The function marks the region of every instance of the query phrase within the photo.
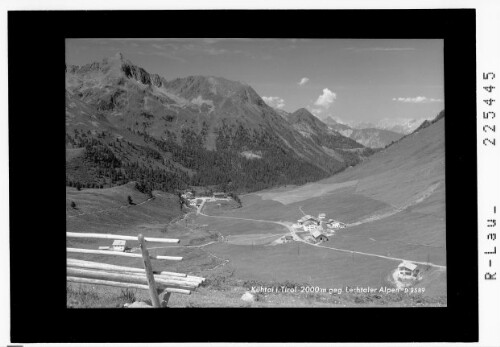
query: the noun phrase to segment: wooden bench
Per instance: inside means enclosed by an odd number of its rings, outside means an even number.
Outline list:
[[[137,237],[121,235],[90,233],[77,233],[67,232],[67,237],[78,238],[92,238],[122,240],[138,240],[142,254],[115,251],[71,248],[67,248],[67,253],[97,254],[130,257],[143,258],[143,269],[68,258],[67,263],[67,282],[92,284],[148,290],[150,295],[153,307],[166,307],[171,293],[176,293],[190,295],[205,279],[201,277],[187,275],[182,273],[163,271],[153,271],[150,259],[180,261],[183,257],[173,256],[156,256],[150,255],[145,242],[179,243],[179,239],[145,238],[140,233]]]

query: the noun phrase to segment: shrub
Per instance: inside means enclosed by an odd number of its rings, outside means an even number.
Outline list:
[[[76,209],[76,204],[73,200],[71,203],[71,208]]]
[[[127,303],[132,303],[136,301],[136,295],[135,297],[136,292],[128,288],[124,289],[122,289],[119,298]]]
[[[99,297],[95,290],[87,288],[80,286],[76,288],[71,286],[67,286],[67,303],[68,307],[95,307],[99,300]]]
[[[219,290],[227,290],[231,288],[234,284],[234,279],[233,277],[234,273],[234,269],[226,267],[224,267],[219,270],[207,276],[205,281],[200,286],[205,287],[212,289]]]

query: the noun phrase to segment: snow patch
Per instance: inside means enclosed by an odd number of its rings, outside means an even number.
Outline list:
[[[260,151],[255,152],[249,151],[244,151],[240,153],[242,156],[248,159],[261,159],[262,157],[262,152]]]
[[[353,130],[351,129],[347,129],[345,130],[339,130],[338,132],[342,134],[343,136],[350,137],[353,132]]]
[[[199,94],[197,98],[193,98],[190,102],[200,107],[204,105],[205,104],[209,106],[210,107],[210,111],[208,112],[213,112],[214,110],[214,105],[212,100],[210,100],[202,99],[204,98],[200,95]]]
[[[299,130],[299,133],[304,137],[310,138],[311,136],[311,134],[309,132],[301,130]]]
[[[154,87],[154,94],[156,95],[160,94],[160,96],[164,96],[167,97],[175,102],[178,105],[171,105],[174,106],[183,106],[187,104],[188,102],[187,100],[175,94],[168,92],[164,89],[162,88]]]
[[[309,138],[311,137],[311,135],[315,134],[315,133],[311,127],[307,124],[295,124],[294,127],[302,136]]]

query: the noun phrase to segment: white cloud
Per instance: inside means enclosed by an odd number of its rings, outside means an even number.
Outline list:
[[[305,84],[309,81],[309,78],[305,77],[303,77],[298,84],[300,86],[304,85]]]
[[[394,101],[406,103],[425,103],[440,102],[444,101],[442,99],[428,98],[424,96],[419,96],[415,97],[410,97],[402,98],[404,97],[395,98],[391,99]]]
[[[328,109],[331,105],[336,99],[336,94],[327,88],[324,88],[322,93],[315,102],[314,105],[322,107],[326,109]]]
[[[353,121],[349,121],[349,122],[342,119],[338,117],[335,117],[331,116],[331,118],[333,118],[336,122],[344,125],[348,125],[349,126],[352,122]]]
[[[394,51],[392,52],[403,51],[413,51],[416,49],[412,47],[348,47],[344,49],[347,50],[358,52],[378,52],[376,51],[383,52],[389,52]]]
[[[268,96],[270,97],[263,96],[262,98],[266,104],[270,106],[271,107],[280,109],[284,108],[285,104],[285,100],[279,97],[275,96]]]

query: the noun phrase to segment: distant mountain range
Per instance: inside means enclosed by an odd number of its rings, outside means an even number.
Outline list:
[[[345,136],[349,137],[369,148],[382,148],[399,139],[405,135],[410,134],[425,122],[432,120],[432,117],[428,118],[414,119],[404,118],[388,119],[383,119],[375,123],[367,122],[346,122],[336,119],[331,116],[323,116],[319,119],[326,124],[332,129],[340,133]]]
[[[358,163],[374,152],[370,149],[324,124],[305,109],[301,109],[290,115],[278,112],[267,105],[250,85],[211,76],[192,76],[169,81],[158,75],[149,73],[118,54],[116,56],[82,66],[66,65],[66,134],[67,162],[66,179],[68,185],[88,187],[112,186],[134,180],[144,190],[157,189],[171,191],[191,186],[215,186],[220,189],[240,192],[258,190],[277,185],[299,184],[324,178]]]
[[[357,142],[371,148],[382,148],[401,138],[404,134],[388,130],[380,129],[374,127],[362,128],[355,128],[335,121],[331,116],[323,120],[331,129],[337,131],[343,135],[351,138]]]
[[[388,118],[382,119],[375,123],[369,122],[349,122],[343,123],[355,129],[363,129],[372,128],[390,131],[406,135],[410,133],[420,126],[425,120],[431,120],[432,116],[428,118],[421,118],[417,119],[411,118],[394,118],[390,119]]]

